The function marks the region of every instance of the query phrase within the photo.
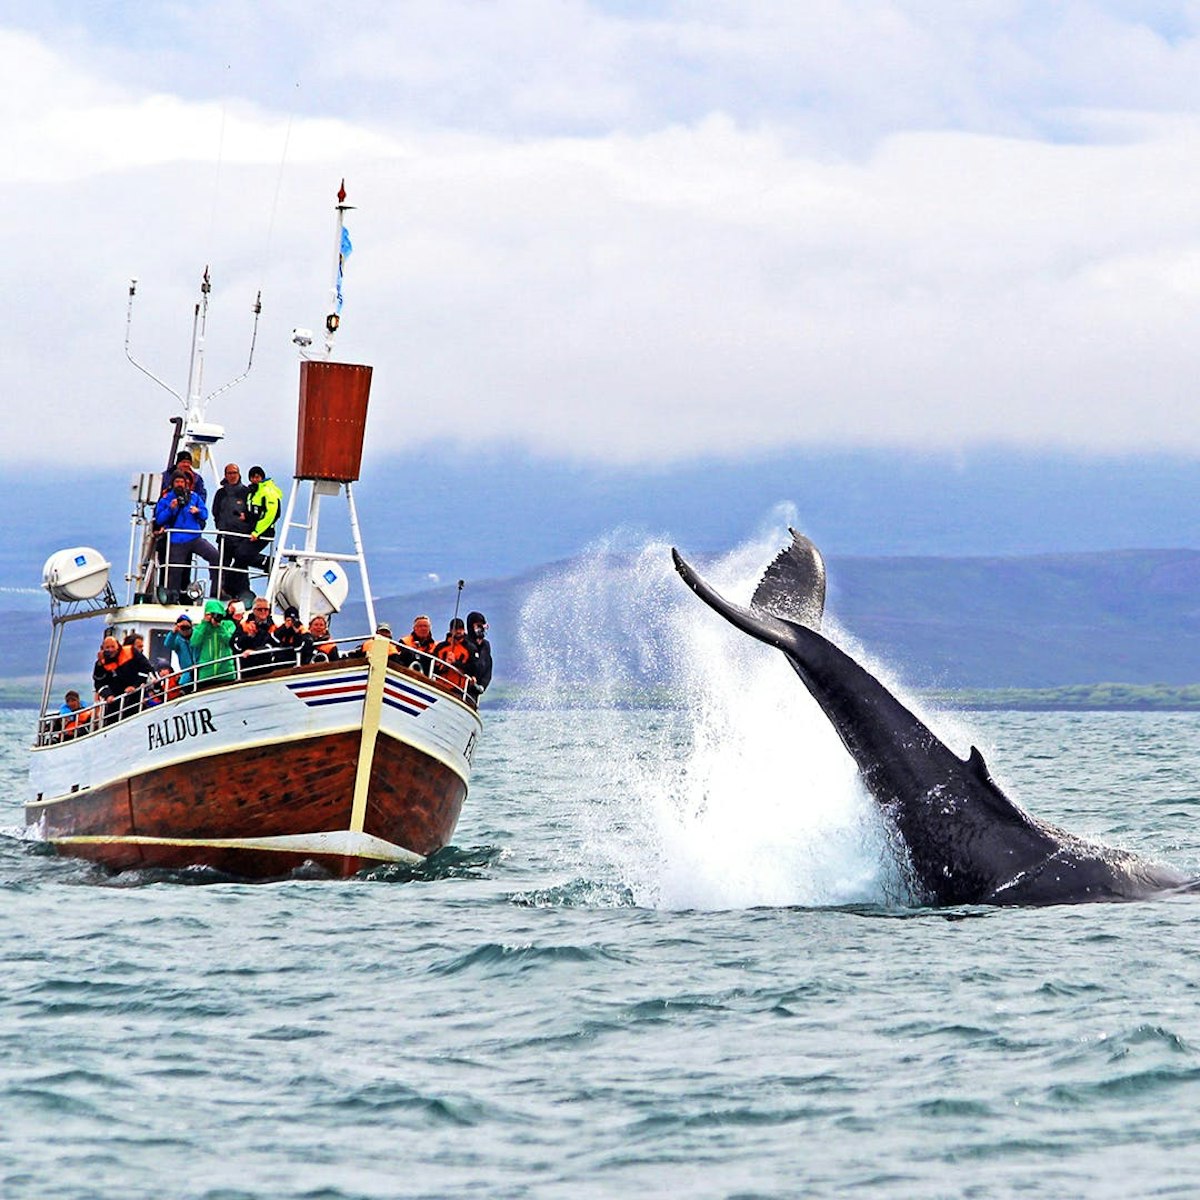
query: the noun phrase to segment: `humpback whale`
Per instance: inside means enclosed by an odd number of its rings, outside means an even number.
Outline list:
[[[810,540],[790,529],[793,541],[767,566],[748,609],[724,598],[673,549],[676,570],[698,596],[738,629],[782,652],[832,724],[857,766],[864,784],[905,846],[910,886],[920,903],[932,906],[985,905],[1042,905],[1138,899],[1200,885],[1168,866],[1086,840],[1033,817],[1008,798],[990,776],[982,754],[973,745],[966,759],[960,758],[865,668],[818,631],[824,612],[825,572],[822,556]]]

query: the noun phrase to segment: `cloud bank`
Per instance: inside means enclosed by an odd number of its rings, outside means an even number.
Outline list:
[[[784,445],[960,448],[995,444],[1089,452],[1200,451],[1200,408],[1192,399],[1200,305],[1200,19],[1188,4],[669,3],[528,3],[339,5],[231,4],[117,6],[102,25],[93,7],[63,2],[0,20],[0,50],[11,81],[0,101],[0,187],[8,216],[0,231],[10,282],[2,331],[9,419],[2,461],[130,459],[147,443],[157,457],[174,402],[122,362],[127,279],[140,277],[133,352],[182,390],[195,289],[206,264],[214,281],[205,382],[211,390],[243,370],[257,288],[265,302],[256,367],[247,383],[215,400],[208,415],[230,427],[229,454],[290,464],[295,372],[291,327],[321,323],[331,278],[333,193],[343,175],[355,205],[340,355],[376,365],[370,441],[380,454],[444,440],[621,464],[743,454]]]

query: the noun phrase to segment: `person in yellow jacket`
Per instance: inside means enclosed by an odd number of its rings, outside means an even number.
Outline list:
[[[251,466],[248,476],[250,483],[246,497],[246,504],[254,523],[249,534],[247,557],[247,565],[264,568],[269,551],[269,547],[281,514],[283,497],[282,490],[267,476],[263,466]]]

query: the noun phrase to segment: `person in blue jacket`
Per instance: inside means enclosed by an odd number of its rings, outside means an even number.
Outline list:
[[[191,690],[195,683],[195,674],[193,669],[197,664],[197,654],[190,640],[193,633],[193,625],[191,617],[186,613],[180,613],[172,630],[167,633],[163,642],[163,648],[167,654],[174,654],[178,660],[179,670],[179,687],[183,690]]]
[[[216,586],[218,554],[216,547],[200,536],[209,517],[205,499],[191,489],[191,480],[186,472],[177,470],[172,477],[171,489],[163,494],[155,508],[154,525],[164,546],[163,559],[167,566],[165,587],[167,592],[166,603],[177,603],[187,585],[192,555],[198,555],[210,564],[213,590]]]

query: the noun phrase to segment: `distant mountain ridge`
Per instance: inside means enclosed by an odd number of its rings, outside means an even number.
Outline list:
[[[621,466],[533,458],[516,447],[471,446],[445,442],[414,447],[410,455],[368,459],[355,491],[373,578],[390,591],[414,593],[433,579],[509,577],[620,537],[626,547],[665,537],[695,553],[738,546],[764,526],[779,527],[779,507],[832,558],[854,555],[1010,555],[1102,551],[1111,546],[1166,548],[1195,544],[1200,475],[1195,458],[1164,455],[1088,458],[998,450],[932,454],[881,448],[857,451],[783,446],[775,453],[731,459]],[[0,530],[0,589],[36,587],[47,555],[63,546],[94,545],[114,563],[124,563],[128,541],[129,472],[165,465],[169,429],[140,447],[122,440],[97,461],[68,471],[34,468],[0,474],[0,500],[7,518]],[[263,462],[262,456],[232,443],[219,449],[220,461]],[[292,462],[264,463],[285,488]],[[23,607],[0,592],[0,609]],[[336,513],[322,519],[336,529]]]
[[[1200,551],[1154,549],[1007,557],[831,557],[828,561],[830,617],[876,659],[887,664],[911,686],[949,688],[1047,688],[1099,682],[1184,685],[1200,682]],[[563,560],[504,579],[472,582],[463,594],[462,613],[475,608],[487,613],[496,652],[498,681],[523,682],[528,677],[518,649],[521,609],[532,591],[571,571],[578,560]],[[40,676],[45,667],[46,612],[5,611],[0,597],[0,619],[7,634],[0,642],[0,679]],[[429,612],[438,628],[455,608],[453,584],[378,599],[376,609],[400,632],[417,612]],[[633,558],[609,554],[615,597],[620,600],[620,573]],[[349,607],[339,619],[344,628],[362,625],[362,605]],[[90,672],[90,656],[77,674],[82,678]]]
[[[1187,684],[1200,681],[1200,551],[1180,550],[1133,550],[1017,557],[834,559],[829,565],[830,593],[827,609],[873,653],[900,668],[916,686],[969,687],[1049,687],[1098,682]]]

